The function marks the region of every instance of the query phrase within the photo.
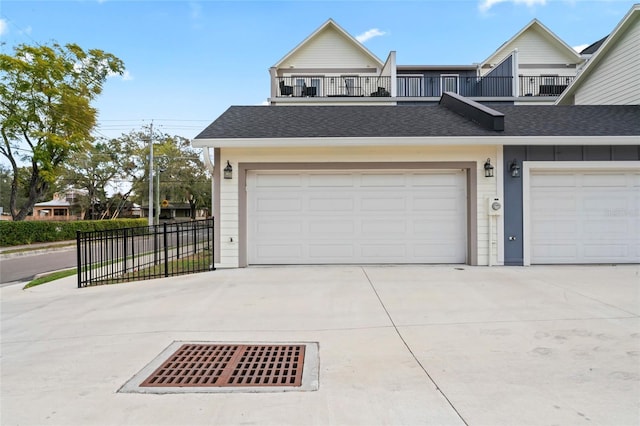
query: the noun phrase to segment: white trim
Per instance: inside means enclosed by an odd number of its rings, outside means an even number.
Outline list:
[[[219,139],[201,138],[193,139],[192,146],[196,148],[214,147],[219,148],[267,148],[278,147],[287,148],[328,147],[332,146],[341,147],[398,146],[420,146],[455,145],[466,146],[525,145],[538,145],[542,146],[555,145],[638,145],[638,136],[517,136],[501,136],[497,134],[493,136],[449,136],[427,137],[346,137],[326,138],[322,137],[310,138],[223,138]]]
[[[444,79],[449,77],[455,77],[456,87],[455,93],[458,94],[459,92],[459,82],[460,78],[459,74],[440,74],[440,94],[444,93],[443,92],[444,86]]]
[[[502,166],[504,159],[503,146],[499,145],[496,150],[496,163],[494,171],[494,175],[496,180],[496,193],[498,198],[504,201],[504,190],[503,179],[504,169]],[[497,234],[496,238],[497,252],[497,265],[501,266],[504,265],[504,251],[505,247],[504,240],[504,214],[497,216]]]
[[[582,68],[577,76],[572,82],[559,96],[555,103],[557,105],[572,104],[569,101],[576,90],[586,78],[591,73],[593,69],[597,69],[598,65],[607,54],[611,47],[615,45],[617,41],[627,30],[632,21],[631,17],[635,14],[640,12],[640,3],[632,6],[630,10],[606,39],[597,51],[593,54]]]
[[[315,37],[326,28],[330,26],[344,36],[367,55],[376,62],[376,64],[380,69],[384,65],[382,61],[369,50],[361,43],[359,42],[351,35],[341,27],[332,19],[328,19],[328,20],[290,51],[275,64],[272,68],[281,68],[283,62],[304,46],[309,41]]]
[[[618,171],[623,170],[640,170],[640,161],[524,161],[522,168],[522,187],[523,191],[522,200],[523,210],[522,214],[523,224],[523,266],[530,266],[531,262],[531,245],[529,237],[531,234],[531,223],[529,211],[530,207],[530,175],[532,170],[614,170]]]
[[[487,64],[489,60],[495,56],[501,50],[510,43],[514,41],[533,26],[536,25],[548,35],[554,41],[564,48],[566,52],[569,52],[570,56],[574,56],[574,58],[578,60],[578,63],[582,62],[582,59],[579,53],[572,48],[539,21],[535,18],[531,21],[517,33],[499,47],[481,63],[479,67],[482,68]]]

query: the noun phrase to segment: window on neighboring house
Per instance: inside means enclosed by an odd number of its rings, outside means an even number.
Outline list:
[[[54,216],[66,216],[66,209],[54,209]]]
[[[422,88],[423,84],[423,79],[422,75],[406,75],[402,76],[397,76],[397,91],[399,97],[421,97],[423,92]]]

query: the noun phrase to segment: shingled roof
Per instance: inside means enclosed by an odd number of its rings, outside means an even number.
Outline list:
[[[441,105],[381,106],[232,106],[194,139],[210,139],[313,138],[370,137],[428,137],[463,136],[640,136],[640,106],[603,105],[591,106],[581,105],[559,106],[523,105],[519,106],[502,104],[493,108],[504,114],[504,131],[488,130]]]

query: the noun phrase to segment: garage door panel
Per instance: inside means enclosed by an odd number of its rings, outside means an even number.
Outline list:
[[[302,245],[290,244],[260,244],[256,247],[258,256],[262,258],[269,259],[276,261],[281,261],[291,259],[296,259],[301,257],[303,248]]]
[[[618,170],[603,170],[593,171],[583,170],[567,171],[537,170],[531,171],[530,192],[530,243],[531,263],[640,263],[638,246],[640,239],[639,210],[635,207],[638,203],[640,191],[634,186],[640,175],[640,171]]]
[[[415,173],[410,177],[409,182],[410,186],[415,187],[429,187],[451,189],[459,188],[460,178],[456,175],[448,175],[436,173]]]
[[[292,196],[287,197],[275,196],[277,197],[265,198],[261,198],[257,200],[257,210],[260,212],[279,212],[296,211],[300,211],[301,207],[301,202],[299,199],[291,197]]]
[[[355,183],[354,176],[348,173],[342,174],[313,173],[312,173],[309,173],[308,178],[308,187],[354,187]]]
[[[353,211],[354,205],[354,200],[346,195],[312,195],[314,196],[309,196],[308,205],[309,210],[320,212],[335,212],[344,211],[349,212]]]
[[[404,221],[382,220],[363,220],[361,223],[361,230],[364,235],[374,235],[378,238],[384,236],[387,238],[398,239],[404,239],[407,231],[406,224]]]
[[[398,244],[380,243],[374,244],[362,244],[360,248],[362,257],[373,260],[376,259],[380,261],[386,259],[390,260],[401,261],[406,258],[406,246],[402,243]]]
[[[430,244],[418,244],[413,247],[413,255],[418,258],[427,258],[432,260],[432,263],[449,263],[449,259],[453,257],[458,257],[462,255],[458,249],[450,247],[448,245],[428,243]]]
[[[604,187],[611,188],[626,188],[627,184],[627,177],[625,173],[621,172],[622,173],[584,173],[581,180],[583,187],[587,188],[591,187],[596,188],[600,188]]]
[[[360,200],[360,209],[363,213],[368,211],[375,212],[385,211],[388,212],[404,212],[406,209],[406,199],[401,196],[387,196],[373,195],[366,194]]]
[[[584,233],[584,239],[587,241],[594,239],[599,240],[610,240],[620,238],[626,238],[630,228],[629,224],[627,220],[612,220],[610,219],[605,221],[601,220],[597,221],[593,220],[584,222],[582,230]]]
[[[395,263],[464,263],[466,259],[466,175],[464,171],[421,171],[378,172],[358,171],[341,172],[289,171],[285,173],[276,173],[277,179],[260,179],[272,172],[249,172],[247,180],[248,250],[248,264]],[[282,180],[286,174],[292,175],[295,185]],[[288,203],[288,208],[282,208],[282,202]],[[263,187],[255,186],[261,180]],[[300,188],[293,188],[300,181]]]
[[[576,177],[572,174],[557,173],[552,175],[541,174],[536,176],[535,182],[532,182],[531,187],[533,188],[538,187],[543,188],[547,187],[552,188],[558,188],[560,187],[571,188],[576,186]]]
[[[365,172],[360,175],[360,186],[364,188],[371,187],[383,187],[387,188],[394,187],[404,187],[406,183],[405,175],[400,173],[395,174],[387,173],[369,173]]]
[[[309,245],[309,258],[313,260],[323,262],[321,263],[334,262],[344,259],[354,257],[354,247],[350,244],[334,244],[313,244]]]
[[[341,220],[337,219],[330,220],[320,219],[321,220],[310,219],[309,221],[308,230],[309,234],[315,238],[320,238],[329,237],[334,238],[337,236],[354,233],[355,228],[355,224],[353,220],[349,219],[345,219]]]
[[[600,261],[603,259],[614,259],[622,257],[626,257],[631,254],[628,249],[627,245],[605,244],[600,244],[592,245],[586,244],[584,247],[584,256],[589,259],[593,259],[595,262]]]
[[[266,235],[282,237],[287,235],[294,236],[298,236],[302,231],[302,223],[297,221],[269,220],[260,220],[257,224],[257,230],[262,234]]]
[[[417,236],[423,238],[445,234],[455,236],[455,240],[463,237],[466,230],[460,227],[455,223],[446,223],[422,220],[416,220],[413,225],[413,233]]]
[[[442,194],[434,193],[430,197],[426,196],[415,197],[413,200],[413,210],[427,212],[425,211],[446,212],[456,212],[460,207],[460,197],[457,193],[458,196],[447,194]]]
[[[272,173],[268,174],[262,174],[257,176],[255,182],[255,186],[258,188],[292,188],[301,187],[302,185],[301,177],[297,176],[292,177],[290,174],[283,174]]]

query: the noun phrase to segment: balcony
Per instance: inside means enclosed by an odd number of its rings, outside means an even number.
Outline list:
[[[391,96],[391,78],[372,76],[367,77],[357,76],[335,76],[331,77],[315,76],[303,76],[299,77],[276,77],[276,97],[387,97]]]
[[[571,76],[519,76],[517,89],[514,85],[514,78],[510,76],[503,77],[489,76],[484,77],[449,75],[427,76],[420,74],[413,76],[397,76],[396,94],[395,98],[439,98],[444,91],[454,92],[469,98],[498,98],[559,96],[575,78]],[[332,77],[316,76],[302,76],[298,77],[276,77],[276,97],[311,98],[315,97],[326,98],[381,97],[392,97],[391,77],[337,76]]]
[[[575,78],[574,76],[520,76],[519,79],[520,96],[559,96]]]

